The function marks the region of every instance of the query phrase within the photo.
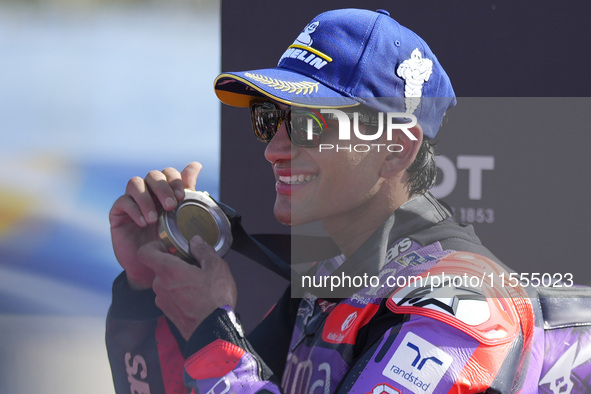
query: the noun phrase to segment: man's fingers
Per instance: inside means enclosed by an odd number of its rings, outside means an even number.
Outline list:
[[[201,163],[193,162],[188,165],[180,172],[174,168],[169,167],[161,171],[150,171],[145,178],[135,177],[131,178],[127,185],[125,194],[131,197],[137,206],[137,209],[131,206],[126,203],[124,209],[137,224],[143,227],[143,220],[148,224],[153,224],[157,222],[158,218],[158,207],[161,206],[167,211],[171,211],[177,207],[178,203],[184,199],[184,188],[195,190],[196,181],[202,167]],[[142,215],[140,216],[136,213],[138,208]]]
[[[139,227],[146,227],[147,223],[141,210],[134,200],[128,195],[123,195],[118,198],[111,209],[109,215],[109,219],[112,229],[128,222],[128,218],[131,218]]]
[[[153,270],[158,275],[165,273],[169,273],[173,272],[180,266],[189,264],[180,259],[180,258],[169,253],[161,241],[152,241],[139,248],[138,253],[138,259],[149,268]]]
[[[183,183],[182,177],[180,172],[174,168],[168,167],[161,172],[165,175],[167,181],[171,188],[174,194],[176,201],[181,202],[184,198],[184,191],[185,187]]]
[[[166,211],[172,211],[177,205],[177,199],[173,190],[168,181],[167,177],[162,171],[150,171],[145,178],[145,182],[152,193]],[[173,177],[173,169],[168,169],[169,176]]]
[[[151,194],[146,184],[142,178],[138,177],[134,177],[129,180],[126,189],[126,195],[130,196],[135,201],[147,223],[153,224],[157,222],[158,214]]]
[[[200,236],[196,235],[190,241],[190,252],[193,257],[199,264],[202,269],[207,270],[211,267],[211,262],[216,261],[220,259],[216,253],[214,248],[205,242]]]
[[[198,176],[203,166],[198,162],[192,162],[187,165],[181,172],[181,177],[185,188],[192,190],[195,190],[195,188]]]

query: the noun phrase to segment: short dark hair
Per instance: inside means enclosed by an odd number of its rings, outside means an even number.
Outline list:
[[[412,196],[422,194],[428,191],[435,183],[437,172],[435,158],[435,143],[427,138],[423,138],[420,148],[414,161],[407,169],[410,176],[408,183],[409,195]]]

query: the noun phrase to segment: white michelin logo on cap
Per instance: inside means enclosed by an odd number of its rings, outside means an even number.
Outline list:
[[[397,75],[405,80],[405,98],[406,112],[412,114],[416,109],[420,103],[420,98],[422,95],[422,88],[424,83],[428,80],[431,75],[433,67],[433,63],[430,59],[424,58],[418,48],[413,50],[410,58],[401,63],[397,70]]]
[[[312,47],[314,41],[311,34],[315,32],[320,22],[315,21],[306,26],[306,28],[299,35],[293,43],[288,48],[280,58],[279,63],[285,58],[289,58],[301,61],[319,70],[329,63],[333,60],[331,57]]]
[[[302,45],[311,46],[313,42],[313,38],[309,35],[314,32],[318,26],[320,22],[316,21],[315,21],[306,26],[306,27],[302,32],[296,39],[294,43],[298,43]]]

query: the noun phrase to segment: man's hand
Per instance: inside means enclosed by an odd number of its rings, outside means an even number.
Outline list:
[[[149,243],[141,247],[138,253],[139,260],[155,274],[152,287],[156,295],[155,303],[175,325],[183,337],[187,340],[208,315],[221,306],[228,305],[235,309],[237,298],[236,284],[227,263],[216,254],[214,249],[199,236],[195,236],[190,243],[190,249],[192,254],[199,266],[191,265],[179,258],[167,252],[161,242],[157,241]]]
[[[151,287],[155,274],[150,267],[145,266],[138,258],[138,252],[141,247],[151,242],[159,239],[157,230],[158,212],[161,208],[171,212],[184,197],[184,188],[194,190],[198,175],[202,167],[200,163],[192,162],[180,172],[173,168],[168,168],[162,171],[151,171],[145,178],[135,177],[128,182],[125,193],[115,201],[109,215],[113,248],[118,262],[126,272],[128,282],[133,289],[147,289]]]

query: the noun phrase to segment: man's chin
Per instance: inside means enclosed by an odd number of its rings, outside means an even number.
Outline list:
[[[275,216],[276,220],[280,223],[284,225],[292,227],[295,226],[299,226],[304,225],[311,221],[307,220],[301,220],[304,218],[295,218],[291,215],[280,215],[276,213]]]
[[[299,215],[294,216],[290,210],[275,210],[274,213],[276,220],[280,223],[287,226],[298,226],[304,224],[308,222],[307,220],[303,220],[304,218]]]
[[[291,200],[287,201],[283,199],[277,199],[275,203],[274,210],[274,215],[277,221],[282,224],[289,226],[296,226],[305,224],[315,219],[308,217],[310,216],[306,210],[303,211],[296,206],[293,206]]]
[[[276,202],[274,209],[274,215],[277,221],[282,224],[284,225],[291,226],[292,224],[291,210],[287,207],[281,206]]]

